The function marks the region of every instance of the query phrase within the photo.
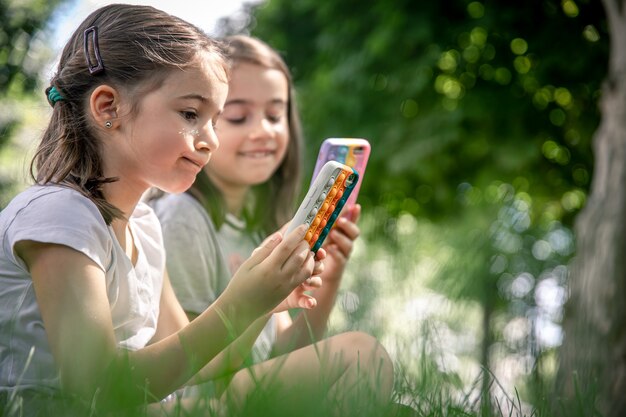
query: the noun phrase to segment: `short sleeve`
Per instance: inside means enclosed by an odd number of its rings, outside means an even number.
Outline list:
[[[133,230],[137,235],[141,249],[145,254],[146,258],[150,260],[150,264],[156,269],[155,274],[161,278],[165,269],[165,254],[161,226],[158,218],[151,207],[143,202],[139,202],[134,211],[131,219],[134,226]]]
[[[78,192],[69,188],[54,186],[40,186],[33,188],[22,194],[16,204],[15,212],[10,221],[4,237],[4,243],[11,249],[5,253],[12,253],[15,261],[23,265],[23,261],[16,257],[14,249],[17,242],[28,240],[68,246],[86,255],[92,260],[105,272],[110,265],[113,241],[111,233],[98,209],[92,201]]]

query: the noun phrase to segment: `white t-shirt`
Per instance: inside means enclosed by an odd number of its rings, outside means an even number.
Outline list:
[[[161,222],[167,258],[167,267],[171,282],[178,299],[185,311],[200,314],[223,292],[234,273],[242,262],[249,258],[253,250],[261,243],[261,239],[246,232],[243,224],[232,215],[228,215],[225,223],[218,231],[206,211],[196,199],[185,193],[180,194],[168,194],[150,202]],[[276,327],[275,320],[272,316],[256,341],[252,352],[255,363],[268,359],[276,339]]]
[[[138,251],[138,257],[135,267],[119,244],[111,227],[107,226],[94,203],[76,191],[63,186],[47,185],[31,187],[17,196],[0,214],[0,391],[18,388],[59,388],[59,381],[33,288],[31,277],[22,260],[15,255],[14,248],[17,242],[27,240],[68,246],[86,255],[103,270],[115,335],[119,347],[134,350],[144,347],[155,334],[165,265],[165,257],[159,221],[147,204],[139,203],[130,219],[130,225]],[[30,365],[24,369],[31,348],[33,352]]]

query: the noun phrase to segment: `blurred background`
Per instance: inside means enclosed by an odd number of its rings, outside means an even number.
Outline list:
[[[399,374],[396,390],[400,400],[420,410],[449,408],[477,414],[485,403],[498,404],[505,416],[512,410],[530,416],[544,388],[553,384],[563,335],[561,324],[568,288],[568,265],[575,251],[574,218],[586,202],[593,170],[591,140],[600,120],[598,101],[607,70],[608,42],[606,19],[600,2],[589,0],[529,0],[522,2],[454,0],[430,1],[398,0],[261,0],[253,2],[201,0],[184,2],[143,1],[193,22],[215,36],[244,32],[261,38],[280,51],[293,72],[307,143],[306,185],[320,145],[326,137],[361,137],[370,140],[372,152],[359,197],[363,207],[362,232],[331,321],[331,332],[359,329],[377,335],[393,355]],[[0,0],[0,209],[29,182],[28,169],[32,152],[46,124],[49,108],[43,93],[61,47],[75,27],[89,12],[108,2],[81,0]]]

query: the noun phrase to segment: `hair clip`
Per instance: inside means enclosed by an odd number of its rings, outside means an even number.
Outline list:
[[[91,75],[95,75],[100,73],[104,70],[104,66],[101,57],[99,49],[98,37],[98,33],[97,26],[91,26],[84,31],[84,52],[87,66]],[[91,59],[89,51],[89,42],[90,34],[92,39],[92,50],[95,57],[96,63],[94,64]]]

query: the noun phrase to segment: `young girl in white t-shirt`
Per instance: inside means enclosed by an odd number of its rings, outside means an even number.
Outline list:
[[[146,413],[170,412],[184,415],[189,406],[203,415],[250,413],[261,401],[273,413],[311,411],[341,415],[377,410],[387,405],[394,373],[388,355],[374,338],[360,333],[344,334],[238,372],[230,361],[246,333],[264,324],[272,313],[296,306],[311,306],[304,289],[319,286],[324,252],[317,252],[317,262],[303,238],[302,228],[284,237],[280,232],[270,236],[243,262],[221,295],[190,323],[175,296],[168,277],[159,222],[151,209],[139,200],[150,186],[174,193],[187,190],[219,144],[214,127],[226,99],[229,71],[218,44],[188,23],[148,6],[110,5],[96,10],[81,23],[63,50],[57,70],[46,92],[54,111],[32,163],[36,184],[14,198],[0,214],[0,393],[4,411],[27,415],[58,415],[51,403],[87,407],[76,415],[97,415],[100,411],[123,410],[146,405]],[[225,393],[214,398],[160,401],[184,386],[227,376],[233,377]]]

